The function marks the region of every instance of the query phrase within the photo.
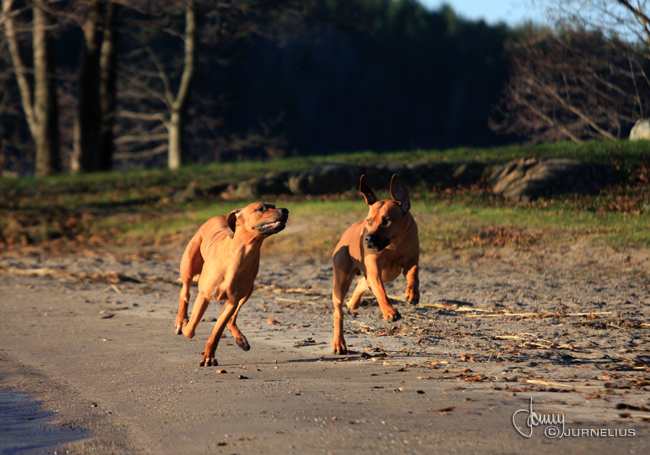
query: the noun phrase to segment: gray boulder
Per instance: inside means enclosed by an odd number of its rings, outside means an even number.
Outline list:
[[[278,173],[270,173],[260,178],[255,178],[244,181],[236,185],[230,185],[221,195],[227,199],[244,199],[257,198],[266,195],[273,195],[286,194],[290,193],[286,183],[289,173],[287,172],[282,172]]]
[[[476,183],[480,180],[483,173],[486,167],[485,163],[475,162],[469,162],[455,163],[455,167],[453,172],[452,177],[457,184],[470,185]]]
[[[381,163],[374,165],[368,165],[362,168],[360,173],[365,174],[366,181],[371,188],[376,191],[389,189],[392,176],[396,174],[408,187],[414,183],[413,174],[409,168],[403,164],[391,163]],[[357,183],[356,188],[358,188],[360,174],[357,178]]]
[[[331,163],[324,163],[311,166],[301,170],[293,172],[289,175],[287,185],[291,193],[298,195],[317,195],[343,193],[358,187],[359,182],[359,178],[363,171],[361,167],[353,164]]]
[[[527,202],[564,194],[591,194],[612,183],[616,180],[616,172],[612,169],[605,166],[565,159],[558,159],[544,160],[538,158],[516,159],[503,166],[497,167],[492,174],[490,181],[493,192],[502,195],[511,200]]]
[[[445,187],[459,185],[470,185],[479,181],[485,168],[485,164],[479,162],[470,161],[466,162],[443,162],[413,163],[408,166],[412,174],[412,179],[415,184],[422,182],[429,186]]]

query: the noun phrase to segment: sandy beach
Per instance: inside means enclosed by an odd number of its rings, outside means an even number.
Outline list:
[[[239,325],[251,344],[251,352],[241,351],[228,333],[217,349],[218,367],[199,367],[200,354],[218,313],[218,302],[210,306],[192,341],[172,333],[178,298],[177,268],[181,250],[139,252],[99,250],[94,254],[53,253],[37,248],[7,251],[0,259],[0,390],[27,394],[52,416],[46,425],[74,433],[74,440],[55,446],[27,449],[23,453],[171,454],[324,453],[531,453],[543,450],[558,453],[646,453],[650,447],[649,298],[650,251],[615,250],[575,244],[543,249],[496,249],[477,252],[447,253],[422,259],[421,304],[414,308],[403,303],[403,277],[387,288],[404,318],[396,323],[386,323],[370,293],[359,310],[346,314],[345,333],[350,355],[332,356],[331,264],[328,259],[263,256],[255,292],[240,314]],[[532,397],[535,414],[563,416],[565,437],[549,437],[544,424],[526,427],[524,416],[529,415]],[[533,434],[524,438],[517,429]]]

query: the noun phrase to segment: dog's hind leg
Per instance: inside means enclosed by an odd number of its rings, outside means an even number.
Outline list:
[[[236,323],[237,316],[240,310],[243,305],[248,299],[252,293],[252,289],[247,296],[240,300],[234,313],[228,322],[227,326],[234,338],[237,344],[242,350],[246,351],[250,351],[250,346],[245,336],[241,332],[238,327]]]
[[[188,320],[188,308],[190,296],[190,288],[194,276],[201,273],[204,262],[200,249],[202,238],[199,231],[191,240],[186,248],[181,261],[180,269],[180,277],[183,285],[180,293],[179,304],[179,311],[176,318],[175,325],[175,333],[180,335],[184,327]]]
[[[358,309],[360,305],[361,298],[364,293],[370,289],[367,284],[366,277],[361,276],[358,281],[355,289],[351,298],[347,301],[346,305],[351,309]]]
[[[202,366],[217,366],[218,363],[215,357],[215,353],[220,339],[227,324],[239,306],[234,302],[226,301],[223,305],[213,331],[206,344],[202,359],[199,365]],[[194,311],[192,315],[194,317]]]
[[[211,298],[203,293],[200,291],[194,303],[191,315],[188,322],[182,326],[182,332],[186,337],[192,339],[195,335],[195,331],[209,304]]]
[[[407,281],[406,293],[405,298],[408,304],[417,305],[420,299],[418,272],[419,268],[417,264],[409,267],[405,267],[403,271],[405,277]]]

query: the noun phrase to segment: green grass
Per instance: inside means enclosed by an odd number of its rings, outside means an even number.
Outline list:
[[[187,166],[175,171],[160,169],[119,173],[99,173],[75,176],[65,175],[42,178],[0,178],[0,243],[39,243],[58,238],[82,241],[89,238],[124,245],[147,245],[157,243],[184,244],[202,222],[215,215],[226,213],[251,201],[223,201],[209,191],[226,185],[273,172],[298,169],[319,162],[375,163],[406,163],[424,161],[454,161],[477,160],[493,166],[521,157],[568,158],[609,165],[620,170],[624,180],[596,195],[582,197],[570,196],[527,204],[510,202],[489,192],[485,183],[472,188],[440,189],[412,188],[413,211],[419,223],[422,248],[425,254],[457,249],[497,247],[507,245],[519,247],[584,240],[610,246],[650,247],[647,207],[650,202],[650,183],[646,179],[650,161],[650,142],[595,142],[548,144],[529,147],[513,146],[483,149],[461,148],[444,151],[422,151],[383,153],[365,152],[312,157],[295,157],[271,161],[216,164],[204,166]],[[280,197],[277,203],[291,210],[290,223],[287,232],[271,238],[266,247],[271,252],[297,254],[329,254],[346,227],[365,216],[366,208],[361,196],[351,194],[318,198]],[[191,185],[203,190],[204,196],[188,200],[180,200],[175,196]]]

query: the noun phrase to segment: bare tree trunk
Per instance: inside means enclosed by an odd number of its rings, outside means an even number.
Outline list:
[[[100,88],[101,118],[99,148],[99,170],[111,170],[112,164],[114,147],[113,138],[113,128],[115,116],[116,98],[117,60],[116,44],[117,40],[117,26],[116,17],[118,8],[117,4],[109,2],[106,7],[103,39],[101,47],[100,64]]]
[[[34,85],[34,115],[36,126],[35,142],[36,146],[36,168],[35,172],[37,176],[51,175],[60,171],[60,152],[58,118],[58,108],[56,88],[56,81],[54,77],[54,60],[52,40],[49,28],[51,24],[50,14],[43,9],[45,3],[41,0],[34,1],[33,15]]]
[[[169,169],[177,169],[183,164],[183,133],[185,124],[180,113],[178,112],[172,112],[168,125],[168,165]]]
[[[5,33],[20,94],[22,106],[30,132],[35,140],[37,133],[36,122],[34,114],[33,104],[32,87],[27,75],[28,71],[21,55],[15,29],[15,21],[11,14],[13,0],[2,0],[3,14],[5,17]]]
[[[80,67],[78,75],[79,96],[78,100],[77,113],[74,126],[74,141],[71,162],[71,170],[76,173],[94,171],[99,170],[99,143],[101,119],[100,89],[99,85],[100,71],[99,67],[102,38],[101,26],[103,8],[105,3],[96,1],[87,3],[87,11],[83,27],[84,37]]]
[[[184,65],[178,92],[176,97],[171,104],[171,113],[168,125],[169,136],[168,167],[171,169],[177,169],[183,162],[184,147],[183,140],[184,130],[195,71],[197,26],[197,18],[195,5],[193,0],[188,0],[186,4],[185,17],[185,42]]]

